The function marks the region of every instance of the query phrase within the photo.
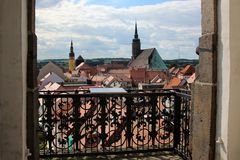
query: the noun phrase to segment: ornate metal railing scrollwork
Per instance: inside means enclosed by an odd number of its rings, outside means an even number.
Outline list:
[[[40,92],[39,97],[39,129],[40,151],[40,157],[66,157],[92,155],[141,152],[164,151],[175,151],[187,159],[191,159],[189,148],[190,126],[189,127],[191,105],[190,107],[191,97],[187,93],[183,93],[178,90],[165,90],[150,92],[138,92],[135,90],[127,93],[111,94],[93,94],[86,92],[77,91],[68,93],[64,92]]]

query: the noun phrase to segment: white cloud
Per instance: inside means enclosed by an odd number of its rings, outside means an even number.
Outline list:
[[[192,0],[180,1],[174,0],[154,5],[137,6],[125,8],[115,8],[110,6],[96,5],[88,5],[87,0],[83,0],[79,1],[75,0],[62,0],[55,5],[51,5],[48,7],[39,7],[36,12],[37,22],[37,30],[36,30],[39,42],[38,49],[38,58],[67,58],[68,56],[70,39],[73,39],[76,56],[80,53],[83,54],[83,58],[106,57],[131,57],[131,41],[134,31],[134,19],[136,18],[138,22],[139,34],[143,48],[149,48],[156,47],[163,58],[168,59],[178,58],[180,53],[181,58],[196,58],[195,51],[200,33],[200,0]]]

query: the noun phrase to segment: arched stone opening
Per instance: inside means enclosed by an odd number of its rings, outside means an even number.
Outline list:
[[[195,84],[193,96],[194,102],[192,142],[192,149],[193,159],[237,159],[239,150],[238,143],[238,135],[240,135],[240,128],[238,123],[240,120],[238,102],[238,97],[240,76],[239,72],[239,44],[240,38],[238,30],[240,27],[240,23],[238,17],[240,10],[240,5],[238,0],[202,0],[202,35],[199,42],[199,58],[200,62],[199,67],[199,79]],[[35,23],[35,0],[25,0],[17,1],[2,0],[0,7],[0,59],[1,65],[0,72],[1,76],[0,85],[0,126],[2,130],[0,134],[1,139],[0,144],[0,159],[26,159],[27,155],[30,159],[38,159],[38,152],[36,138],[36,105],[37,100],[36,77],[36,46]],[[27,148],[29,148],[32,155],[28,156],[28,152]]]

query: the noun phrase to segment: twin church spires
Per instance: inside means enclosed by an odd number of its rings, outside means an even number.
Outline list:
[[[141,43],[139,38],[138,37],[137,22],[135,22],[135,32],[134,37],[132,41],[132,60],[136,59],[136,57],[138,57],[140,55],[141,51]],[[76,65],[79,65],[83,60],[84,63],[83,57],[82,59],[81,54],[77,59],[75,64],[75,56],[73,48],[73,43],[71,39],[70,51],[69,56],[69,71],[72,72],[75,68]],[[80,63],[78,64],[78,60]]]

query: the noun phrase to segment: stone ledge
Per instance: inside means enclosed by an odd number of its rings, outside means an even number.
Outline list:
[[[217,35],[214,33],[211,33],[203,35],[199,38],[199,52],[202,53],[215,53],[216,50],[217,52]]]

